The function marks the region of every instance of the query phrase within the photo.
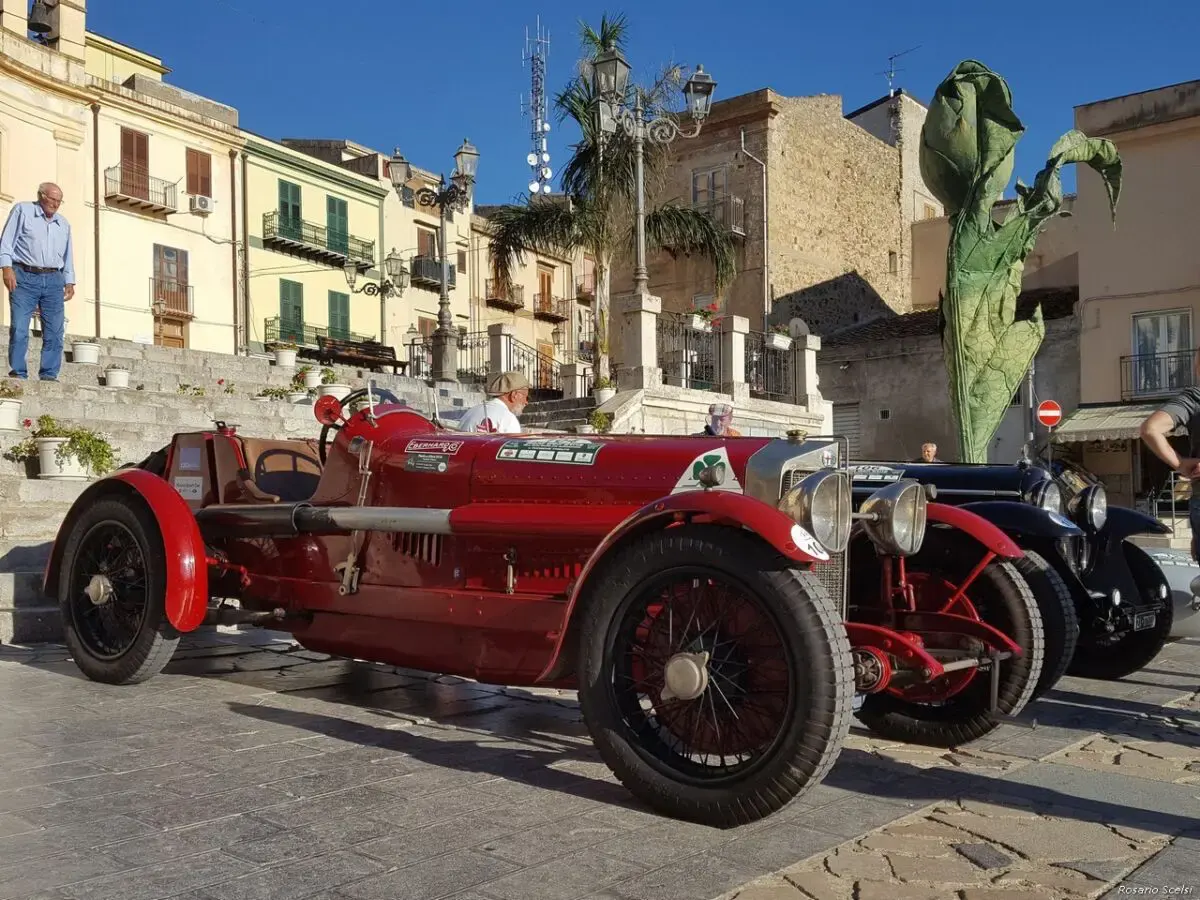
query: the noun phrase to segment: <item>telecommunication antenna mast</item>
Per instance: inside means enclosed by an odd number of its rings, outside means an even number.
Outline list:
[[[888,80],[889,96],[894,96],[895,92],[894,86],[895,76],[898,71],[903,71],[903,69],[897,69],[895,65],[895,60],[916,50],[920,49],[921,45],[918,45],[902,52],[893,54],[888,57],[889,66],[887,70],[877,73],[885,76]]]
[[[523,111],[530,120],[531,149],[526,158],[533,174],[528,187],[530,194],[550,193],[552,189],[550,182],[553,172],[549,165],[550,159],[547,144],[547,136],[551,129],[548,119],[548,103],[545,86],[546,82],[546,62],[548,54],[549,40],[548,30],[544,31],[541,25],[539,16],[536,21],[535,35],[531,37],[527,27],[525,45],[522,56],[522,65],[529,61],[531,73],[531,91],[528,106]]]

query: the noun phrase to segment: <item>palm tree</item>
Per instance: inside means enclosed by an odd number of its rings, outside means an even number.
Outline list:
[[[598,31],[581,23],[582,58],[577,75],[555,99],[560,121],[573,121],[582,135],[560,175],[563,196],[529,198],[525,203],[502,206],[487,217],[494,229],[490,244],[495,280],[502,287],[509,285],[513,266],[523,264],[526,251],[546,254],[588,252],[595,261],[596,284],[593,311],[596,340],[596,375],[609,378],[609,317],[611,274],[614,259],[622,255],[632,256],[636,238],[636,204],[635,151],[632,138],[621,129],[611,135],[601,132],[596,113],[595,93],[591,81],[591,61],[602,51],[624,48],[626,25],[623,15],[613,19],[604,14]],[[647,252],[660,248],[673,256],[697,254],[713,263],[717,291],[723,290],[733,279],[736,267],[733,245],[728,233],[704,212],[670,202],[656,202],[668,160],[667,148],[648,140],[644,147]],[[683,80],[680,66],[671,66],[647,89],[630,83],[629,91],[639,91],[648,114],[665,114],[676,98]]]

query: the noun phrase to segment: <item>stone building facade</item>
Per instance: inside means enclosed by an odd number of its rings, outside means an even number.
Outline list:
[[[928,192],[920,180],[915,148],[927,110],[903,93],[888,97],[845,116],[839,95],[788,97],[765,89],[715,103],[697,138],[675,140],[668,167],[651,193],[656,197],[705,209],[729,228],[737,248],[737,278],[720,296],[715,290],[712,266],[698,259],[659,253],[649,256],[650,292],[662,298],[665,311],[683,311],[714,304],[724,313],[747,317],[756,332],[798,317],[817,335],[911,309],[911,225],[917,210],[926,215]],[[614,293],[631,286],[631,264],[615,266]]]

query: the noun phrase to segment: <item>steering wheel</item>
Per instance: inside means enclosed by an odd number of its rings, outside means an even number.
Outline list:
[[[345,411],[355,403],[368,397],[369,392],[374,394],[376,404],[385,403],[401,405],[401,401],[394,393],[384,388],[375,388],[372,393],[369,388],[360,388],[350,393],[339,401],[339,411],[344,421]],[[319,456],[323,467],[326,463],[328,439],[330,432],[337,432],[341,430],[344,422],[324,423],[320,434],[318,448]]]

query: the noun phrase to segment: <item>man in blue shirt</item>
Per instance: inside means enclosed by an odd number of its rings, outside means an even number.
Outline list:
[[[58,211],[63,199],[62,191],[57,185],[48,182],[40,185],[36,201],[14,204],[0,237],[0,274],[9,293],[11,315],[9,357],[10,377],[26,378],[29,329],[32,315],[37,309],[41,318],[43,337],[39,374],[41,380],[56,381],[62,362],[65,305],[74,295],[75,278],[71,230],[69,223]]]

